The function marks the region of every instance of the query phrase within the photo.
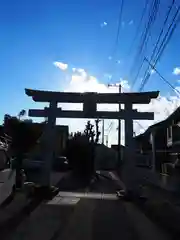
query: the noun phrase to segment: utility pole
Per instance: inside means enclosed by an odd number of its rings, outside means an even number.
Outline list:
[[[104,118],[102,121],[102,144],[104,144]]]
[[[121,159],[121,119],[118,119],[118,159],[120,165]],[[121,91],[121,84],[108,84],[108,87],[118,87],[119,93],[120,95]],[[121,109],[121,103],[119,103],[119,112]]]
[[[119,127],[118,130],[118,155],[119,165],[122,159],[121,158],[121,120],[119,117],[118,122]],[[121,94],[121,84],[119,84],[119,94]],[[119,113],[121,110],[121,103],[119,103]]]

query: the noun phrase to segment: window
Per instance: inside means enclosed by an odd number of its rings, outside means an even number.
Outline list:
[[[171,126],[167,128],[167,136],[168,138],[172,138],[172,126]]]

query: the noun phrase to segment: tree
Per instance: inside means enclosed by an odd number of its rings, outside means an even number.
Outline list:
[[[88,121],[85,127],[84,133],[87,138],[88,138],[89,142],[94,142],[95,132],[93,128],[94,128],[94,124],[93,126],[90,121]]]
[[[26,114],[26,110],[22,109],[19,113],[18,116],[19,120],[22,118],[20,117],[24,117]]]
[[[95,120],[95,126],[89,121],[87,121],[87,123],[83,132],[77,132],[73,134],[71,133],[67,143],[66,154],[67,157],[71,166],[78,175],[79,176],[83,176],[84,179],[90,179],[93,174],[94,174],[95,170],[94,166],[95,156],[95,151],[97,143],[98,143],[100,134],[99,129],[99,124],[100,120],[96,119],[98,120]],[[96,127],[95,129],[94,131],[94,127]]]
[[[99,128],[99,124],[100,120],[98,119],[96,119],[95,122],[96,130],[96,134],[95,143],[97,144],[99,141],[100,133]]]

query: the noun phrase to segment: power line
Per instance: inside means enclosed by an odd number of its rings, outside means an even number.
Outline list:
[[[152,2],[151,10],[150,10],[148,22],[145,30],[144,33],[142,44],[140,45],[139,54],[141,54],[143,50],[147,43],[150,36],[150,34],[149,34],[152,27],[156,19],[158,10],[159,8],[159,4],[160,4],[159,0],[154,0],[153,4]]]
[[[156,59],[154,65],[155,65],[162,54],[158,57],[158,54],[160,54],[160,49],[162,49],[162,47],[166,40],[167,36],[174,21],[177,15],[177,11],[176,14],[175,13],[174,17],[162,41],[161,42],[160,46],[156,55],[156,58],[155,55],[156,51],[158,47],[158,45],[161,39],[161,37],[164,31],[164,27],[166,26],[170,13],[174,4],[174,0],[173,0],[169,9],[166,15],[161,31],[159,35],[155,46],[153,52],[151,56],[150,62],[152,61],[155,56]],[[151,74],[150,73],[150,69],[148,64],[146,71],[145,71],[142,83],[140,89],[145,85],[149,78]],[[166,46],[165,44],[164,46]]]
[[[172,9],[175,1],[173,0],[169,8],[164,21],[163,24],[161,31],[159,35],[155,46],[153,52],[151,56],[150,63],[154,57],[155,54],[158,47],[158,45],[161,39],[162,35],[164,31],[164,29],[166,25],[170,15]],[[149,64],[146,71],[146,73],[145,76],[149,70]]]
[[[152,65],[146,57],[145,59],[151,67],[159,76],[166,84],[168,84],[171,89],[177,94],[177,92],[179,97],[180,95],[180,91],[173,86],[166,78],[165,80],[165,76],[164,78],[159,71],[155,68],[156,67]]]
[[[164,37],[161,42],[161,44],[155,57],[155,58],[153,66],[155,67],[158,61],[161,57],[167,45],[171,39],[174,32],[180,20],[180,14],[178,18],[178,15],[180,11],[180,7],[179,7],[174,15],[173,19]],[[145,72],[143,80],[140,86],[139,91],[143,91],[142,90],[147,83],[151,75],[149,66],[148,66]],[[150,62],[152,61],[154,53],[154,50],[153,52],[153,56],[152,54]],[[174,27],[173,25],[174,22]]]
[[[117,28],[117,30],[115,38],[115,41],[112,47],[111,52],[109,56],[111,56],[113,61],[113,59],[114,59],[119,45],[120,35],[121,25],[123,13],[124,4],[124,0],[121,0],[120,4],[120,8],[119,11],[117,25],[118,23]],[[109,68],[110,75],[111,74],[112,76],[111,72],[112,73],[114,69],[113,67],[114,67],[113,63],[107,65],[111,66]]]
[[[129,54],[128,54],[129,56],[132,49],[136,39],[139,33],[140,28],[142,24],[143,20],[145,16],[146,11],[148,6],[149,0],[146,0],[142,13],[138,26],[134,37],[130,48],[129,50]]]
[[[118,25],[116,37],[114,48],[112,53],[112,57],[113,55],[114,57],[118,48],[120,33],[121,25],[123,10],[124,4],[124,0],[121,0],[120,9],[118,21]]]
[[[135,121],[139,126],[145,130],[145,129],[136,119]]]
[[[118,19],[118,23],[116,36],[114,45],[112,51],[111,55],[110,55],[112,58],[112,63],[110,69],[111,77],[112,75],[113,70],[114,72],[114,64],[113,60],[116,56],[119,44],[120,36],[121,25],[123,13],[124,4],[124,0],[121,0],[119,14]]]
[[[137,73],[133,81],[133,87],[135,83],[136,82],[140,72],[144,63],[144,56],[143,51],[145,52],[146,47],[150,36],[150,31],[152,27],[155,22],[159,8],[160,2],[159,0],[154,0],[151,5],[151,7],[149,11],[149,16],[141,37],[141,41],[139,46],[137,54],[134,61],[134,65],[137,65],[138,59],[141,59],[141,63],[139,68],[138,69]]]
[[[176,28],[178,23],[179,23],[180,19],[180,14],[178,18],[177,18],[175,23],[171,30],[171,32],[169,28],[170,34],[169,32],[169,36],[167,36],[167,38],[166,43],[164,40],[163,42],[163,46],[162,44],[161,49],[159,49],[158,55],[156,60],[156,64],[158,60],[159,60],[163,53],[165,49],[165,48],[171,39],[174,32]],[[177,17],[180,11],[180,7],[179,7],[175,15],[175,17]]]
[[[145,61],[144,58],[141,64],[135,77],[131,85],[131,88],[133,88],[136,82],[142,68]]]

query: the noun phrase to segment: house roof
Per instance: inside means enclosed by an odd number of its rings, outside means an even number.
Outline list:
[[[156,131],[157,129],[164,128],[171,124],[174,119],[174,121],[175,123],[179,121],[180,121],[180,107],[178,107],[175,111],[164,120],[155,124],[150,126],[145,132],[135,137],[135,139],[139,140],[145,137],[148,137],[152,131]]]

